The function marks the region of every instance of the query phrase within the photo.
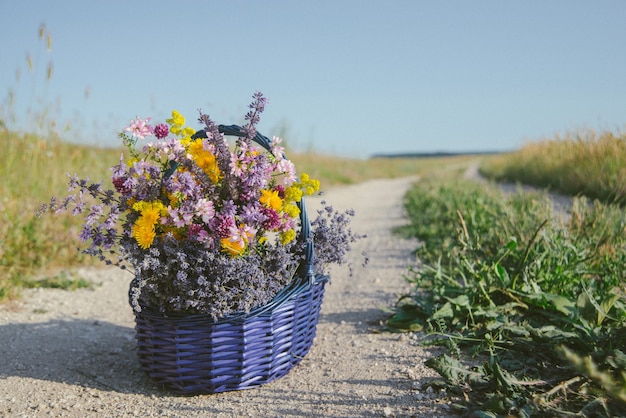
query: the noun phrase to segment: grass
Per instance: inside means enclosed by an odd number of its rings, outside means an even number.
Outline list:
[[[56,271],[78,265],[88,265],[92,261],[76,250],[77,243],[75,239],[80,229],[79,224],[69,214],[39,219],[35,215],[36,209],[53,195],[63,195],[67,189],[67,173],[79,172],[94,178],[106,178],[109,173],[108,166],[119,157],[119,151],[99,149],[66,144],[55,140],[47,140],[34,136],[13,134],[3,130],[0,134],[3,151],[0,157],[0,175],[4,180],[0,186],[0,238],[0,299],[17,297],[25,279],[29,280],[45,272]]]
[[[480,172],[485,176],[498,181],[517,182],[546,188],[571,195],[583,195],[593,199],[599,199],[605,202],[614,202],[624,206],[626,202],[626,134],[607,131],[598,133],[592,130],[581,130],[560,135],[555,138],[529,143],[516,152],[485,160]]]
[[[442,376],[441,384],[464,400],[456,404],[458,411],[469,416],[614,416],[626,407],[626,279],[622,270],[626,260],[626,223],[621,206],[589,202],[584,198],[576,199],[569,222],[561,223],[553,216],[551,203],[545,195],[522,193],[506,196],[497,188],[466,181],[432,178],[420,182],[405,196],[410,223],[402,232],[419,238],[424,243],[416,252],[423,264],[407,276],[414,290],[400,301],[388,325],[395,329],[429,332],[428,343],[446,346],[448,352],[425,362]]]

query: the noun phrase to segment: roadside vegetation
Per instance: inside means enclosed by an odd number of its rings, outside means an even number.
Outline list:
[[[388,325],[392,329],[427,332],[426,343],[446,347],[445,353],[428,360],[426,364],[441,375],[441,385],[457,396],[456,412],[473,417],[519,416],[622,416],[626,410],[626,277],[626,219],[618,197],[620,190],[602,192],[606,202],[580,197],[575,199],[568,217],[555,216],[550,199],[546,194],[521,192],[506,195],[494,184],[483,184],[454,177],[437,175],[419,181],[404,199],[410,224],[400,229],[402,234],[419,238],[422,243],[416,252],[421,265],[406,276],[414,291],[400,300]],[[495,178],[552,187],[541,175],[549,177],[565,169],[552,167],[569,146],[559,140],[526,147],[517,154],[485,160],[491,174],[495,167],[511,176]],[[584,176],[576,177],[578,188],[558,188],[569,193],[586,194],[599,184],[623,187],[604,178],[605,167],[617,167],[614,150],[620,149],[613,139],[605,139],[613,148],[601,144],[608,161],[597,155]],[[523,165],[531,165],[536,181],[529,181]],[[590,140],[586,145],[599,153],[600,144]],[[570,159],[583,158],[585,151],[580,149],[577,154],[568,154]],[[511,166],[520,171],[513,176]]]
[[[553,138],[527,144],[512,154],[506,154],[485,160],[480,170],[482,175],[495,181],[521,183],[540,187],[570,195],[582,195],[609,203],[617,203],[623,206],[626,205],[626,133],[605,131],[599,133],[589,128],[563,134]]]

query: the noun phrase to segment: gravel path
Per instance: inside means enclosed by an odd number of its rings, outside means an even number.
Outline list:
[[[184,397],[163,391],[140,371],[135,354],[133,314],[127,302],[129,274],[109,269],[79,270],[82,276],[100,284],[93,289],[70,292],[50,289],[26,291],[22,301],[0,307],[0,416],[137,417],[294,417],[313,416],[336,417],[440,417],[451,416],[443,393],[437,393],[428,384],[436,374],[422,363],[433,354],[418,345],[422,334],[394,334],[377,332],[377,325],[384,316],[380,308],[391,306],[408,288],[402,277],[413,260],[412,251],[417,243],[392,237],[389,229],[404,222],[401,202],[403,194],[416,178],[378,180],[330,190],[324,197],[338,209],[354,208],[357,213],[353,223],[353,230],[369,235],[353,251],[354,275],[350,278],[346,267],[331,271],[331,283],[327,288],[315,342],[308,356],[284,378],[255,389],[211,395]],[[360,253],[367,250],[370,261],[368,267],[362,268]],[[309,212],[314,212],[319,206],[315,199],[308,199]]]

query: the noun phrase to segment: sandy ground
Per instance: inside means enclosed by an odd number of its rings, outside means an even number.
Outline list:
[[[434,354],[419,345],[422,334],[395,334],[380,332],[379,322],[385,317],[381,308],[389,307],[410,289],[402,277],[414,260],[411,254],[417,243],[391,236],[390,228],[404,222],[401,202],[403,195],[415,178],[379,180],[331,190],[323,196],[338,209],[355,208],[357,215],[353,223],[354,230],[369,235],[353,250],[354,276],[349,278],[348,269],[340,267],[331,271],[331,283],[327,288],[315,342],[306,358],[284,378],[252,390],[188,397],[174,395],[155,385],[139,368],[135,352],[133,313],[126,299],[130,274],[110,269],[79,270],[79,274],[98,284],[94,289],[70,292],[50,289],[28,291],[20,302],[0,308],[0,417],[38,417],[42,416],[97,417],[296,417],[313,416],[336,417],[452,417],[445,394],[433,389],[428,383],[437,375],[422,363]],[[368,267],[362,268],[360,253],[367,250],[370,260]],[[309,211],[314,212],[319,206],[316,200],[308,200]]]

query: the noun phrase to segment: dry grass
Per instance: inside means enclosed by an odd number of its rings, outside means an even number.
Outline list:
[[[527,144],[519,150],[513,153],[486,160],[481,169],[481,174],[498,181],[518,182],[542,187],[572,195],[582,195],[608,202],[626,204],[626,134],[607,131],[599,133],[592,130],[582,130]]]

